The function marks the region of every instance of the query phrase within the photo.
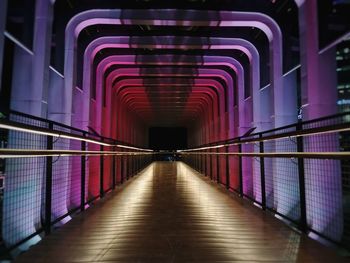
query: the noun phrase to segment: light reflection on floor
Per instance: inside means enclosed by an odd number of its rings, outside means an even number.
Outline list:
[[[119,193],[114,193],[99,205],[91,208],[84,214],[76,218],[19,258],[17,262],[340,262],[332,252],[306,237],[302,237],[272,216],[266,214],[257,208],[237,198],[232,198],[225,191],[198,174],[182,162],[158,162],[149,166],[144,172],[129,183]]]

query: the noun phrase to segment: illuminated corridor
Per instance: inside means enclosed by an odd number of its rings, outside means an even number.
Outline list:
[[[22,0],[0,0],[0,261],[63,262],[334,262],[350,261],[350,0]]]
[[[186,165],[180,162],[156,162],[147,167],[141,174],[115,193],[83,215],[78,216],[29,252],[18,258],[17,262],[45,262],[49,257],[51,262],[241,262],[342,262],[336,255],[316,242],[301,236],[271,216],[262,214],[258,209],[236,197],[230,196],[222,189],[199,175]]]

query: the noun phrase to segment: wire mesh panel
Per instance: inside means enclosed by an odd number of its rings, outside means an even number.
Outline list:
[[[81,182],[82,158],[87,158],[84,156],[71,156],[67,157],[62,157],[53,160],[53,180],[54,178],[53,187],[53,193],[57,193],[57,195],[61,195],[66,202],[65,204],[67,212],[73,211],[79,207],[81,203]],[[78,140],[70,139],[64,139],[60,138],[54,141],[54,149],[71,150],[82,150],[82,142]],[[77,132],[71,129],[59,127],[55,127],[54,129],[68,132],[71,134],[81,135],[81,132]],[[55,190],[54,188],[59,188],[59,184],[54,183],[56,179],[63,185],[68,187],[66,191]],[[56,197],[53,194],[52,198],[53,202]],[[60,159],[64,166],[59,165]],[[67,174],[61,174],[65,172],[64,169],[66,169]]]
[[[342,185],[342,189],[343,209],[343,235],[341,241],[347,248],[350,248],[350,160],[346,159],[347,160],[341,160],[340,166],[341,164]],[[350,151],[350,132],[343,132],[339,134],[340,142],[340,151]]]
[[[127,180],[129,180],[130,175],[130,171],[129,162],[130,160],[128,155],[125,155],[124,158],[124,178]]]
[[[51,213],[51,222],[64,215],[68,213],[68,205],[70,201],[69,190],[71,174],[71,170],[72,162],[71,157],[54,157],[52,167],[52,195],[51,200],[52,204]]]
[[[71,211],[79,207],[81,202],[81,169],[82,161],[81,163],[82,158],[87,158],[84,156],[71,156],[70,159],[71,163],[70,172],[70,176],[68,184],[68,190],[67,194],[69,198],[67,206],[68,207],[68,211]]]
[[[14,158],[6,159],[4,163],[3,186],[2,231],[2,237],[7,246],[15,245],[17,243],[41,230],[42,226],[41,209],[44,204],[45,188],[44,189],[45,181],[46,159],[41,157],[28,157],[26,158]],[[26,133],[19,131],[9,131],[7,134],[7,142],[6,147],[13,149],[46,149],[46,136],[42,135]],[[47,128],[47,123],[37,120],[32,120],[29,118],[15,115],[11,115],[10,120],[43,128]]]
[[[206,166],[206,173],[205,175],[210,178],[212,178],[212,156],[208,154],[205,154]]]
[[[104,179],[103,181],[104,185],[103,187],[104,191],[109,191],[112,187],[112,157],[110,156],[104,156],[103,159],[104,163],[103,168],[104,166],[104,171],[103,173]]]
[[[273,158],[264,158],[264,165],[265,187],[265,191],[266,207],[267,207],[276,211],[277,211],[277,199],[275,203],[275,195],[274,180],[274,176],[272,166],[273,168],[272,162],[273,164]],[[264,146],[266,147],[264,148],[268,150],[268,147]]]
[[[278,166],[267,167],[265,171],[266,185],[266,203],[267,207],[275,211],[289,219],[296,221],[300,221],[300,195],[299,188],[298,165],[296,158],[292,160],[288,158],[275,158],[271,160],[273,158],[264,158],[268,164],[269,161],[276,161],[277,159]],[[273,168],[273,170],[269,169]]]
[[[219,183],[225,185],[226,181],[226,156],[224,155],[220,155],[218,156],[219,166]],[[223,153],[227,150],[223,147],[222,147],[218,149],[219,154],[220,153]]]
[[[72,178],[76,177],[80,178],[80,174],[76,175],[72,174],[73,160],[72,156],[65,156],[63,157],[59,156],[53,158],[52,163],[52,193],[51,200],[52,204],[51,213],[51,222],[67,214],[69,211],[68,205],[70,204],[70,190],[71,182]],[[76,141],[64,138],[59,137],[54,139],[53,144],[53,150],[67,150],[74,149],[79,150],[78,144]],[[66,132],[70,132],[70,130],[66,128],[54,126],[54,129]],[[63,222],[67,220],[69,218],[65,218]]]
[[[300,204],[299,181],[298,160],[295,158],[264,158],[265,174],[266,203],[267,207],[294,221],[300,221]],[[279,152],[292,154],[298,151],[297,138],[295,137],[281,137],[283,138],[274,139],[263,143],[265,153],[277,153]],[[274,131],[272,132],[264,133],[264,136],[269,136],[278,135],[291,132],[295,132],[296,128],[293,126]]]
[[[245,195],[253,200],[255,200],[255,189],[256,191],[259,183],[260,186],[260,184],[259,180],[255,180],[253,179],[258,179],[253,177],[253,167],[252,165],[254,157],[243,156],[241,159],[242,159],[241,164],[242,168],[241,166],[243,177],[243,191],[244,195]],[[242,153],[251,153],[255,150],[254,149],[252,144],[246,144],[242,145]]]
[[[237,156],[230,155],[228,158],[229,158],[229,188],[230,188],[236,191],[239,191],[240,179],[239,157]],[[238,147],[237,145],[233,145],[228,147],[228,151],[231,152],[238,152]]]
[[[199,171],[206,171],[211,178],[222,184],[229,183],[229,187],[239,192],[242,185],[244,194],[253,200],[263,204],[266,196],[266,207],[300,225],[307,217],[308,228],[331,240],[340,242],[349,247],[350,233],[350,166],[349,159],[336,160],[331,153],[328,160],[317,157],[297,157],[296,153],[339,152],[348,152],[350,148],[350,132],[324,132],[321,128],[325,125],[339,126],[344,121],[344,117],[336,117],[296,124],[234,140],[244,142],[228,147],[206,149],[205,152],[217,153],[227,151],[233,153],[250,153],[252,156],[203,155],[197,152],[183,156],[185,161]],[[106,140],[79,130],[36,118],[14,114],[10,119],[16,122],[42,128],[49,128],[51,132],[56,132],[71,135],[88,136],[78,139],[57,134],[50,136],[15,130],[0,130],[1,148],[15,149],[52,150],[58,151],[67,150],[79,150],[97,151],[96,155],[80,156],[62,156],[57,154],[49,157],[22,157],[10,158],[0,161],[0,170],[2,206],[2,237],[7,246],[14,245],[39,232],[45,227],[46,232],[48,220],[44,217],[50,215],[50,222],[70,219],[67,214],[82,206],[81,201],[90,201],[102,196],[114,186],[114,175],[120,183],[133,175],[152,160],[149,155],[141,156],[129,154],[135,150],[124,148],[117,149],[106,145]],[[100,151],[122,150],[126,155],[117,157],[102,155]],[[311,135],[289,134],[301,130],[318,129],[323,132]],[[286,154],[291,157],[279,156],[261,156],[260,153]],[[81,193],[83,176],[85,180],[85,192]],[[306,217],[304,217],[303,206],[306,202]],[[91,139],[100,142],[94,144]],[[84,142],[87,137],[90,141]],[[305,197],[303,191],[305,187]]]
[[[231,155],[229,161],[230,188],[237,189],[237,178],[242,178],[243,190],[245,196],[264,205],[266,200],[266,207],[294,223],[304,232],[311,231],[327,239],[341,244],[350,249],[350,164],[348,155],[350,151],[349,113],[344,113],[315,120],[300,122],[276,129],[266,131],[244,137],[232,138],[228,140],[210,144],[206,151],[213,151],[215,147],[233,143],[237,143],[237,149],[229,147],[225,150],[230,153],[238,152],[243,153],[243,157]],[[214,161],[213,156],[208,156],[209,160]],[[252,154],[244,157],[245,153]],[[237,170],[237,162],[240,169]],[[235,176],[235,170],[239,176]],[[205,145],[197,147],[208,147]]]
[[[92,155],[87,157],[87,161],[86,161],[88,169],[87,183],[88,185],[88,200],[91,200],[97,198],[100,194],[100,156],[92,156]],[[99,151],[100,147],[101,146],[92,143],[88,143],[88,150],[91,151]]]
[[[116,157],[108,155],[111,151],[115,150],[111,145],[116,144],[114,140],[100,137],[62,124],[21,113],[13,112],[8,119],[0,119],[4,129],[0,129],[0,146],[1,150],[0,169],[1,246],[0,253],[6,253],[8,248],[13,248],[24,242],[36,243],[41,238],[37,235],[43,231],[47,234],[51,231],[52,225],[65,223],[75,211],[84,210],[86,202],[94,200],[114,186],[114,169],[118,169],[115,161]],[[135,156],[129,155],[128,160],[129,167],[127,172],[120,164],[120,169],[131,174],[136,172],[136,165]],[[142,157],[139,164],[140,168],[148,164],[150,158]],[[92,154],[83,151],[97,151]],[[126,167],[126,159],[124,155],[123,162]],[[111,146],[107,146],[108,142]]]
[[[33,158],[25,158],[7,159],[6,161],[4,194],[3,198],[2,221],[2,237],[7,246],[11,246],[34,234],[42,228],[41,213],[45,193],[43,186],[45,182],[44,172],[46,167],[46,159],[42,157],[37,157]]]
[[[116,182],[117,184],[121,184],[122,182],[122,173],[121,175],[122,169],[122,158],[123,157],[119,156],[114,157],[116,158]]]
[[[333,240],[340,241],[342,235],[343,229],[342,189],[340,173],[340,161],[334,160],[310,159],[305,159],[305,179],[306,201],[306,207],[308,224],[311,229]]]
[[[3,235],[2,232],[2,220],[3,206],[3,202],[5,187],[5,160],[4,158],[0,158],[0,254],[5,253],[3,252],[5,245],[4,240],[2,240]],[[6,130],[0,129],[0,148],[6,148],[7,146],[7,141],[8,135],[7,137],[8,131]]]
[[[323,235],[328,238],[336,241],[340,241],[342,237],[344,220],[343,215],[342,177],[342,171],[341,162],[338,160],[304,159],[305,169],[305,180],[306,202],[306,206],[308,225],[311,229]],[[322,133],[304,137],[303,142],[304,152],[337,152],[340,150],[339,133]],[[310,129],[322,127],[325,125],[338,125],[343,119],[339,118],[329,119],[303,124],[303,129]]]
[[[348,248],[350,248],[350,162],[349,160],[345,160],[341,162],[342,170],[342,183],[343,205],[343,235],[340,241]]]

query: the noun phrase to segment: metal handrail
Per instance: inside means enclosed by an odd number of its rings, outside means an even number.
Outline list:
[[[0,158],[14,158],[33,157],[37,157],[60,156],[115,156],[126,156],[145,155],[149,155],[154,153],[146,152],[131,152],[109,151],[91,151],[69,150],[47,150],[25,149],[0,149]]]
[[[234,152],[188,152],[182,153],[180,154],[187,155],[221,155],[249,157],[265,157],[270,158],[268,157],[292,158],[325,159],[348,159],[350,156],[350,152],[346,151],[348,152],[267,152],[263,153],[255,152],[244,153]]]
[[[201,145],[195,148],[181,150],[178,152],[189,152],[203,150],[211,149],[215,149],[229,146],[246,144],[250,143],[259,142],[263,142],[293,137],[303,137],[322,134],[339,132],[350,131],[350,122],[314,128],[304,129],[298,129],[298,127],[302,127],[302,125],[330,119],[337,117],[341,117],[346,115],[350,115],[350,111],[346,113],[340,114],[325,117],[310,121],[300,122],[274,129],[256,133],[248,135],[247,137],[237,137],[230,139],[219,141]],[[262,135],[274,132],[280,130],[292,128],[293,127],[297,129],[293,131],[265,136]]]
[[[101,140],[95,139],[97,136],[87,132],[74,128],[65,125],[61,125],[61,127],[71,129],[82,132],[84,135],[79,135],[53,129],[38,127],[33,125],[20,123],[12,121],[5,119],[0,119],[0,128],[10,130],[14,130],[19,131],[36,134],[42,134],[42,135],[58,137],[76,140],[83,141],[100,145],[114,147],[125,148],[133,150],[145,151],[149,152],[153,150],[138,147],[130,144],[120,142],[116,140],[110,138],[106,138],[101,136]],[[23,116],[27,116],[31,118],[33,117],[27,114],[23,114]],[[39,120],[42,118],[36,117],[32,118]],[[90,136],[96,137],[92,139]],[[54,121],[52,124],[56,124]]]

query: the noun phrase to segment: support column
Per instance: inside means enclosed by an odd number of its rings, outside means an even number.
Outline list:
[[[49,78],[48,80],[51,31],[52,15],[52,9],[51,2],[46,0],[37,0],[36,3],[33,46],[33,50],[28,50],[15,44],[13,67],[13,77],[11,95],[11,109],[17,110],[41,117],[46,117],[46,111],[47,107],[45,95],[47,93]],[[42,185],[46,170],[41,158],[37,158],[31,162],[24,162],[17,160],[12,160],[13,165],[7,165],[6,172],[8,178],[6,183],[15,187],[7,190],[4,194],[4,207],[17,207],[7,212],[8,216],[4,221],[2,225],[12,225],[8,232],[3,234],[3,238],[8,246],[12,245],[25,238],[30,234],[34,233],[41,225],[42,212],[40,206],[35,205],[40,203],[44,194]],[[28,147],[37,148],[46,147],[46,141],[39,135],[33,135],[28,143]],[[23,200],[19,200],[15,193],[23,191],[28,191],[28,185],[31,186],[30,190]],[[9,146],[16,144],[16,132],[10,132],[9,137]],[[22,226],[14,225],[12,221],[6,222],[12,218],[23,218]],[[6,1],[0,1],[1,19],[6,18],[4,6]],[[3,33],[0,29],[1,36],[0,40],[1,46],[3,43]],[[36,237],[33,243],[38,241],[41,237]],[[23,173],[18,173],[19,169]],[[31,173],[27,171],[36,171]],[[12,167],[16,167],[15,171]],[[53,176],[52,180],[56,180]],[[64,207],[66,207],[64,200]]]
[[[25,51],[17,47],[15,51],[14,72],[14,79],[12,87],[11,108],[17,110],[41,117],[47,117],[47,98],[49,82],[49,68],[52,25],[53,15],[51,2],[44,0],[37,0],[36,3],[33,44],[33,53],[29,53],[29,51]]]
[[[336,82],[337,84],[336,69],[336,62],[335,49],[328,50],[322,54],[319,54],[317,4],[317,0],[309,0],[311,1],[306,1],[299,7],[299,24],[300,44],[301,78],[302,104],[305,105],[305,116],[304,120],[314,119],[319,117],[336,113],[337,108],[336,104],[337,98]]]
[[[2,75],[3,61],[4,43],[5,40],[4,33],[6,27],[7,9],[7,0],[4,0],[0,1],[0,92],[2,87],[1,81],[2,83]]]
[[[52,34],[53,12],[53,7],[51,1],[43,0],[36,0],[35,25],[33,43],[34,60],[33,61],[33,69],[32,88],[36,90],[35,95],[36,97],[32,97],[32,99],[39,98],[42,100],[41,112],[41,116],[47,117],[47,104],[48,96],[47,98],[49,83],[49,67],[50,63],[51,41]]]
[[[330,49],[319,55],[319,46],[317,0],[309,0],[299,5],[299,21],[300,39],[302,104],[304,105],[304,120],[309,120],[336,113],[337,92],[336,63],[335,48]],[[307,223],[309,227],[334,240],[340,241],[342,235],[343,229],[342,192],[342,183],[340,162],[335,160],[322,161],[311,159],[305,159],[304,161],[306,208]],[[304,151],[339,151],[339,143],[337,135],[330,135],[321,135],[304,138]],[[321,144],[322,141],[327,141],[327,146]],[[309,128],[305,124],[302,129]],[[337,227],[330,228],[330,225]]]

